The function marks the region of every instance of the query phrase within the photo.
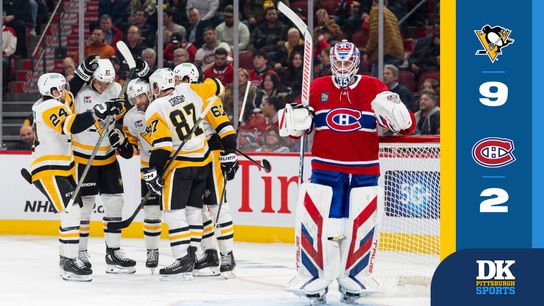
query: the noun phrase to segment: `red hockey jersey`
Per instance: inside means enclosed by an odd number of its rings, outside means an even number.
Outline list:
[[[379,138],[377,130],[377,122],[371,106],[372,101],[378,93],[388,90],[385,84],[375,77],[357,75],[355,82],[346,89],[338,87],[334,82],[332,76],[321,77],[312,81],[310,89],[310,105],[315,109],[315,132],[312,150],[313,157],[311,169],[343,172],[352,174],[373,175],[380,175],[379,160]],[[412,127],[400,133],[409,135],[415,126],[415,121],[412,114]]]

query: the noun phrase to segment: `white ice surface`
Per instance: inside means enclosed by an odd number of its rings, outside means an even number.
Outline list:
[[[54,237],[26,236],[0,236],[0,305],[115,305],[192,305],[196,306],[215,305],[265,306],[308,305],[307,300],[293,295],[282,289],[294,274],[294,246],[287,244],[271,244],[235,243],[235,256],[238,265],[236,270],[237,278],[227,280],[220,277],[201,277],[188,281],[161,281],[157,275],[153,275],[144,267],[145,251],[143,239],[123,239],[122,244],[127,255],[137,261],[137,272],[133,275],[106,275],[104,259],[105,250],[103,238],[91,238],[89,242],[89,250],[94,273],[92,282],[88,283],[66,282],[59,277],[58,258],[58,240]],[[425,306],[430,304],[429,297],[392,298],[369,298],[360,300],[361,305],[416,306]],[[160,267],[170,264],[173,260],[167,240],[160,240]],[[339,294],[334,282],[328,294],[329,305],[344,305],[339,302]]]

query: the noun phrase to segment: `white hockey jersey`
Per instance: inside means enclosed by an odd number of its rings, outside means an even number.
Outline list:
[[[98,93],[87,84],[85,84],[76,96],[74,106],[76,115],[93,109],[96,104],[103,103],[111,99],[118,97],[121,90],[121,86],[115,82],[101,94]],[[81,133],[74,135],[73,144],[74,158],[77,163],[85,164],[87,163],[100,136],[101,130],[97,124]],[[103,139],[96,156],[92,163],[93,166],[97,166],[110,164],[116,160],[115,151],[111,145],[107,136]],[[122,112],[115,120],[119,120],[124,114],[124,108]]]
[[[183,141],[188,135],[195,123],[201,115],[204,107],[204,101],[188,86],[181,86],[170,94],[166,96],[158,98],[151,103],[146,111],[146,131],[150,133],[153,147],[151,151],[161,149],[174,153]],[[196,167],[204,166],[211,162],[211,157],[202,124],[201,122],[199,126],[184,145],[178,156],[172,165],[173,168]]]
[[[140,152],[140,162],[141,168],[149,167],[149,160],[151,152],[152,146],[151,135],[146,132],[145,112],[140,110],[136,107],[132,107],[126,114],[123,119],[123,130],[129,142],[130,143],[138,148]]]
[[[31,170],[33,182],[45,177],[54,176],[66,176],[75,175],[74,160],[72,149],[70,134],[70,130],[75,118],[75,116],[66,105],[54,99],[49,99],[44,101],[40,99],[32,107],[34,118],[35,141],[32,156]]]

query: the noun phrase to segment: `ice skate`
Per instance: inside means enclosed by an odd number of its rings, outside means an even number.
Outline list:
[[[184,280],[191,280],[193,277],[193,272],[195,261],[195,255],[194,251],[190,248],[185,256],[181,258],[176,259],[171,265],[164,268],[160,269],[159,273],[163,280],[176,279],[178,278]]]
[[[223,277],[228,278],[235,278],[234,269],[236,266],[232,250],[231,252],[230,252],[226,254],[221,254],[221,262],[220,271]]]
[[[146,263],[146,267],[149,268],[150,268],[152,274],[155,274],[155,271],[158,266],[159,256],[159,250],[157,249],[148,249],[147,252]]]
[[[196,260],[194,268],[194,276],[215,276],[220,274],[220,266],[219,261],[218,254],[217,250],[213,249],[207,249],[204,253],[202,258]]]
[[[136,272],[135,268],[136,262],[131,259],[126,257],[123,251],[118,248],[107,248],[105,259],[106,259],[106,273],[113,274],[132,274]]]
[[[91,264],[89,259],[90,257],[87,250],[80,250],[78,254],[78,258],[84,263],[87,268],[92,268],[92,264]]]
[[[82,261],[77,258],[73,259],[64,257],[61,257],[61,259],[64,263],[63,267],[60,272],[62,278],[67,281],[71,281],[88,282],[92,281],[92,270],[86,267]]]

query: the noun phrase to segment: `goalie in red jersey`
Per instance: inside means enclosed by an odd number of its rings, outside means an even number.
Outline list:
[[[411,134],[415,127],[415,118],[402,102],[397,94],[389,91],[386,85],[378,79],[370,76],[356,74],[360,63],[360,53],[354,44],[345,40],[336,44],[330,51],[330,61],[333,75],[316,78],[310,85],[309,105],[287,105],[279,113],[280,136],[298,137],[315,130],[312,152],[312,167],[311,182],[302,184],[300,189],[296,216],[297,274],[291,281],[288,289],[297,294],[309,297],[313,303],[323,303],[330,284],[337,279],[343,302],[351,303],[364,294],[378,290],[379,286],[368,271],[376,243],[374,243],[377,214],[378,178],[380,174],[378,124],[400,134]]]

